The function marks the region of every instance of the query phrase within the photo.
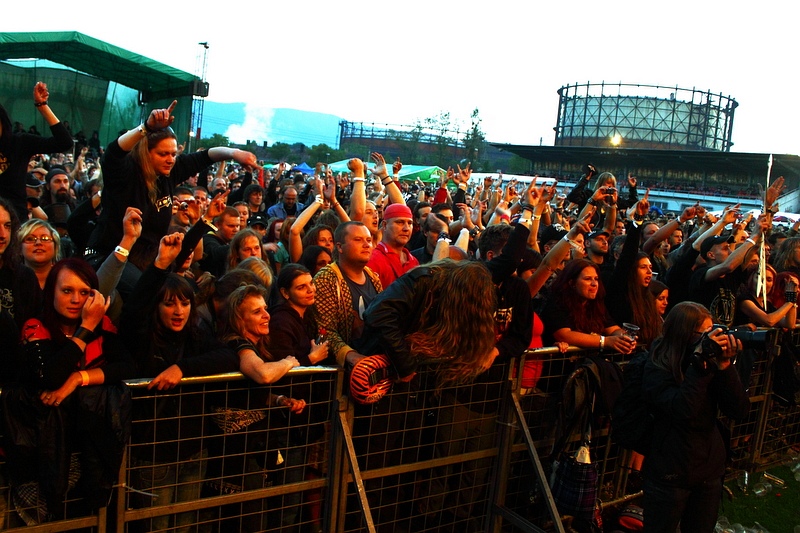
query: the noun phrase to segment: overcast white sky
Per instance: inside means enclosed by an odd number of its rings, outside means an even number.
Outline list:
[[[627,0],[613,2],[449,1],[362,2],[356,0],[276,2],[254,1],[122,4],[93,0],[74,3],[41,0],[35,4],[7,1],[0,24],[0,31],[78,31],[183,70],[197,74],[201,40],[209,43],[207,80],[210,84],[209,101],[246,103],[253,114],[264,108],[286,107],[333,114],[354,121],[407,124],[447,111],[467,125],[472,108],[479,107],[483,130],[491,142],[553,145],[559,87],[578,82],[637,83],[702,89],[738,100],[733,132],[734,151],[800,154],[800,110],[795,93],[800,81],[797,62],[800,4],[769,0],[745,4],[716,1],[647,2]],[[266,139],[256,131],[247,134],[248,139]]]

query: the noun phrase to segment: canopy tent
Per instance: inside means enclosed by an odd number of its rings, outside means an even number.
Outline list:
[[[404,165],[399,173],[400,180],[414,181],[418,178],[422,181],[428,183],[437,183],[440,175],[445,175],[446,171],[440,167],[436,166],[416,165]],[[341,172],[349,172],[347,165],[349,160],[342,160],[328,165],[331,170],[336,173]],[[375,164],[369,161],[366,166],[370,169],[374,168]]]
[[[15,33],[0,33],[0,61],[28,59],[48,60],[58,64],[53,66],[41,61],[15,61],[1,64],[0,91],[4,99],[3,103],[12,115],[12,120],[35,124],[38,115],[30,104],[34,82],[41,80],[48,84],[51,105],[61,120],[69,121],[73,132],[83,130],[88,136],[92,130],[98,130],[103,146],[115,137],[121,129],[129,129],[145,118],[150,109],[166,107],[176,98],[179,103],[174,112],[175,118],[173,125],[180,142],[184,142],[191,126],[192,96],[208,96],[208,85],[196,76],[77,32],[41,32]],[[138,92],[121,102],[117,92],[125,92],[118,85]]]
[[[302,162],[291,169],[292,172],[296,172],[294,171],[300,172],[311,175],[314,174],[315,169],[309,166],[306,162]]]

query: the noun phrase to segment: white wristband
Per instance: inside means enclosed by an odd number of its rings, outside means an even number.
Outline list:
[[[365,178],[361,177],[355,177],[351,179],[353,180],[351,181],[356,182],[364,182],[365,180]]]
[[[122,256],[123,257],[128,257],[129,255],[129,250],[126,249],[120,246],[116,246],[114,252]]]
[[[756,241],[751,238],[748,237],[746,240],[746,242],[749,242],[753,244],[754,245],[758,244],[756,242]]]

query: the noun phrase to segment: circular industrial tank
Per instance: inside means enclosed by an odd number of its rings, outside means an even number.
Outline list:
[[[615,83],[588,83],[567,85],[558,90],[559,104],[554,146],[615,147],[653,149],[715,151],[730,151],[734,112],[738,104],[732,97],[701,90],[651,85]]]

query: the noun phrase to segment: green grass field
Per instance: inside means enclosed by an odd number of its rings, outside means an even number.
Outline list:
[[[736,480],[731,480],[725,484],[733,493],[734,497],[732,501],[724,494],[720,515],[728,518],[730,524],[739,523],[748,528],[753,527],[756,521],[771,533],[793,533],[795,526],[800,526],[800,481],[796,481],[788,466],[782,466],[769,469],[765,471],[784,480],[785,484],[784,488],[774,487],[765,497],[758,497],[753,494],[752,485],[759,479],[760,473],[753,474],[750,484],[750,490],[746,495],[738,488]]]

